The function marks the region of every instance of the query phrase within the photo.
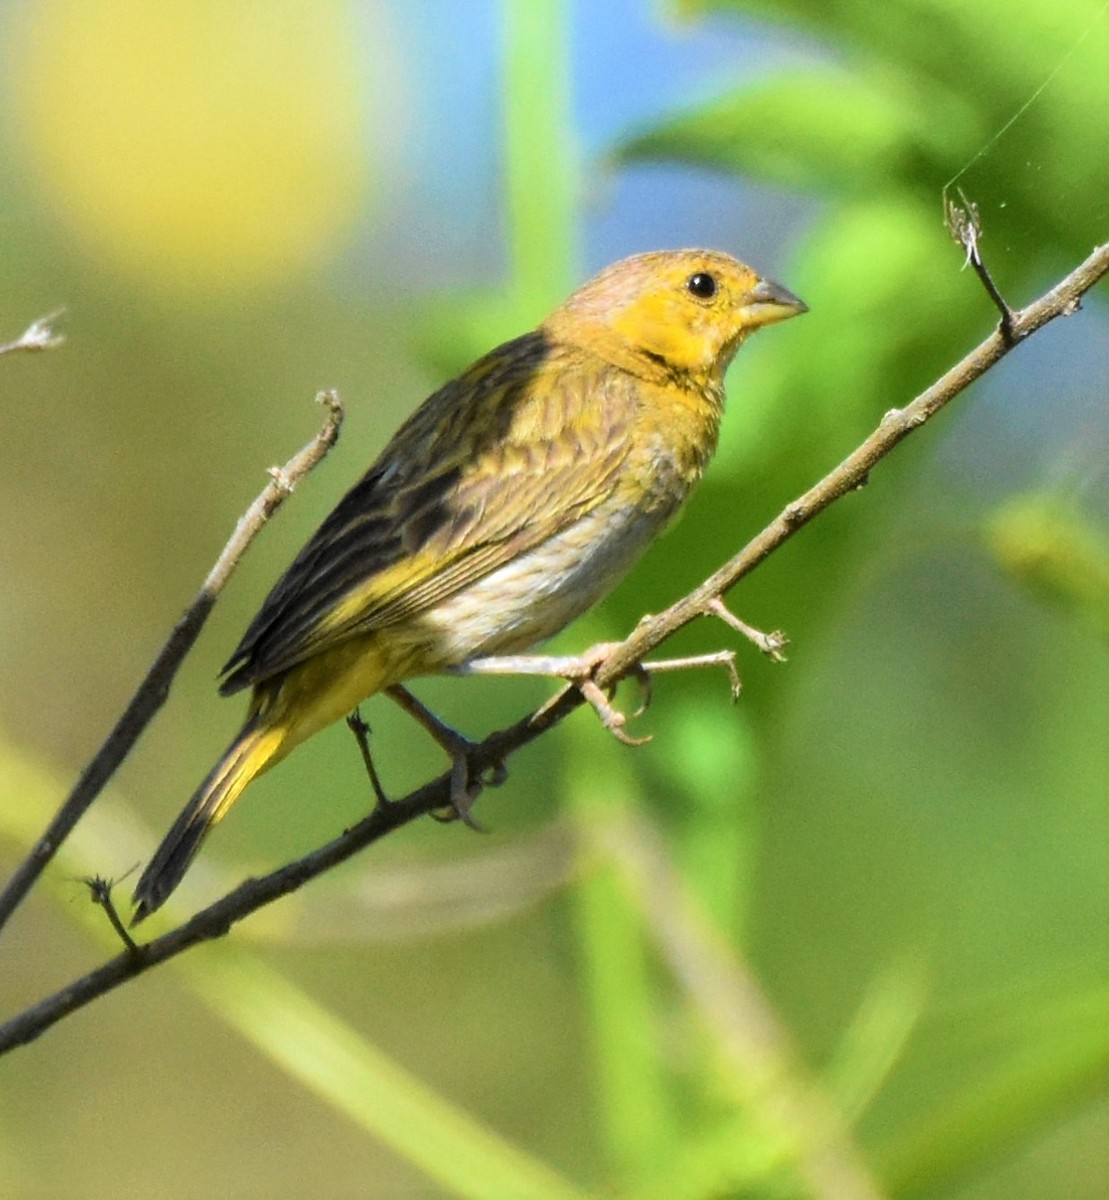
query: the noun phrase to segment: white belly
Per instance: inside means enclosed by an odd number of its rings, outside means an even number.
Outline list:
[[[657,512],[647,516],[638,511],[608,512],[598,510],[517,560],[501,568],[422,615],[415,624],[420,636],[429,636],[441,666],[456,665],[474,657],[521,652],[551,636],[596,603],[619,582],[665,524]]]

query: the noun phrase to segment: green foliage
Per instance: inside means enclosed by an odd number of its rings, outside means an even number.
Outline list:
[[[830,65],[783,71],[672,118],[620,144],[617,162],[644,160],[674,161],[716,168],[792,188],[864,195],[876,187],[884,191],[900,180],[906,186],[935,172],[946,151],[958,151],[957,120],[968,115],[957,107],[951,114],[937,114],[934,101],[896,75],[875,71],[865,74]]]
[[[894,1196],[911,1198],[935,1195],[939,1189],[956,1183],[988,1161],[1020,1147],[1021,1140],[1037,1135],[1063,1113],[1104,1095],[1109,1079],[1109,993],[1103,984],[1042,998],[1037,1006],[1025,1012],[1019,1029],[1004,1031],[1005,1051],[997,1066],[978,1075],[957,1095],[882,1152],[884,1178]],[[981,1036],[996,1036],[996,1031],[982,1031]]]
[[[988,154],[969,177],[970,188],[988,207],[988,220],[995,243],[1014,238],[1033,252],[1023,266],[1034,273],[1037,257],[1081,253],[1100,232],[1098,223],[1104,207],[1102,162],[1096,148],[1109,113],[1109,79],[1103,68],[1109,48],[1109,32],[1098,0],[1068,0],[1047,7],[1032,0],[962,4],[955,0],[925,0],[917,4],[876,5],[867,0],[843,0],[837,4],[784,0],[680,0],[676,7],[686,15],[730,14],[797,26],[818,36],[830,55],[843,61],[842,69],[780,75],[665,123],[660,130],[624,144],[624,157],[677,157],[778,181],[843,193],[910,188],[934,210],[936,192],[1000,135],[1002,153]],[[673,145],[687,135],[693,145],[675,154]],[[670,146],[651,146],[650,139],[663,135]],[[697,156],[707,141],[712,152]]]

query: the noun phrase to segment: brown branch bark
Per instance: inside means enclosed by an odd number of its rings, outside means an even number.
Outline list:
[[[221,591],[253,538],[300,481],[325,455],[338,438],[343,416],[342,404],[337,392],[322,392],[316,399],[327,407],[327,418],[317,435],[281,468],[270,469],[271,479],[241,519],[194,600],[180,619],[104,743],[82,772],[73,789],[38,841],[0,892],[0,931],[10,918],[59,847],[111,777],[165,701],[172,682],[184,658],[196,640]]]
[[[779,516],[698,588],[660,614],[641,623],[628,639],[618,645],[596,672],[595,681],[602,689],[618,681],[677,630],[710,612],[712,604],[796,532],[841,497],[865,484],[870,471],[902,440],[924,424],[1018,344],[1054,318],[1077,311],[1082,297],[1109,271],[1109,247],[1100,247],[1057,285],[1023,310],[1014,312],[1008,338],[996,331],[905,408],[888,412],[872,435],[821,481],[783,509]],[[402,799],[381,807],[328,844],[262,878],[249,880],[172,931],[121,955],[0,1026],[0,1053],[36,1038],[53,1024],[118,985],[198,943],[225,934],[234,923],[327,870],[420,815],[450,805],[450,778],[447,772]],[[473,757],[474,769],[490,769],[561,721],[584,701],[577,687],[568,687],[552,700],[507,729],[492,734],[477,747]]]

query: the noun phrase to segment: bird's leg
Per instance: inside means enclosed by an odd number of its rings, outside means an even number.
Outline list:
[[[776,630],[768,634],[749,625],[733,614],[726,606],[720,597],[713,597],[704,607],[705,615],[715,616],[740,633],[751,642],[774,662],[782,662],[786,659],[782,652],[789,643],[789,639],[783,632]]]
[[[482,789],[483,783],[480,777],[471,783],[471,756],[476,744],[447,725],[402,685],[398,684],[384,689],[387,695],[422,726],[451,759],[451,803],[454,813],[449,819],[457,819],[479,832],[485,831],[471,815],[473,804]],[[489,784],[499,786],[508,775],[503,762],[494,765]]]
[[[368,777],[375,795],[378,807],[386,807],[389,802],[382,786],[371,754],[369,742],[370,727],[361,716],[360,710],[356,708],[345,720],[354,735],[359,747]]]

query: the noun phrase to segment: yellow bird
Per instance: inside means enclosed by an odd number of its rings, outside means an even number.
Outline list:
[[[181,813],[135,887],[136,922],[157,909],[179,882],[209,829],[223,817],[249,783],[313,734],[352,711],[366,698],[385,689],[428,725],[454,758],[452,797],[464,815],[469,780],[463,739],[450,737],[399,685],[412,677],[453,670],[477,658],[518,653],[550,637],[607,594],[676,515],[715,450],[724,402],[724,373],[742,342],[754,330],[807,311],[802,301],[727,254],[702,249],[641,254],[613,264],[586,283],[535,330],[497,347],[427,399],[400,428],[368,471],[340,502],[271,591],[226,667],[221,694],[253,688],[246,723]]]

